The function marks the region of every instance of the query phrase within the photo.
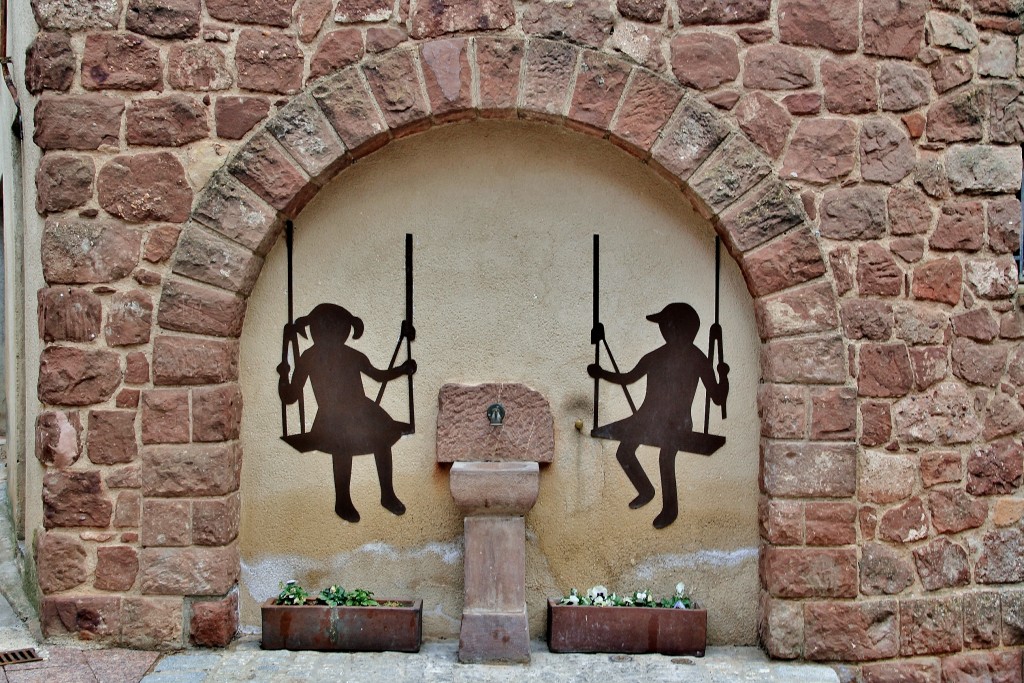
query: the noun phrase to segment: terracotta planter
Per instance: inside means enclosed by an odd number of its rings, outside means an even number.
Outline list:
[[[341,651],[386,651],[419,652],[422,636],[422,600],[408,601],[393,601],[380,599],[380,603],[397,602],[398,606],[378,606],[364,607],[346,606],[332,607],[314,604],[296,605],[274,605],[272,599],[262,606],[262,649]]]
[[[548,600],[548,641],[551,652],[599,653],[657,653],[667,655],[686,655],[703,656],[706,648],[707,611],[703,609],[684,609],[633,607],[604,607],[559,605],[557,600]]]

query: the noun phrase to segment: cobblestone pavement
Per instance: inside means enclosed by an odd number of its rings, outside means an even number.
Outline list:
[[[542,642],[533,643],[532,660],[529,665],[490,666],[457,664],[457,641],[426,642],[419,653],[335,653],[263,651],[256,640],[242,640],[223,653],[195,651],[164,656],[142,683],[231,683],[243,681],[379,683],[504,683],[508,681],[546,683],[613,683],[617,681],[700,683],[723,683],[737,681],[755,681],[763,683],[839,683],[836,673],[829,667],[771,662],[756,648],[711,647],[705,658],[654,656],[551,654]]]

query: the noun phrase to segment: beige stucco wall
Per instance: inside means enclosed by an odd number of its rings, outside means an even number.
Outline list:
[[[296,221],[295,315],[325,301],[340,303],[365,320],[366,333],[352,344],[380,368],[387,365],[403,315],[403,242],[406,231],[415,234],[416,433],[394,446],[395,484],[409,511],[400,518],[382,509],[372,456],[355,458],[352,492],[363,521],[353,526],[334,516],[330,457],[322,453],[297,454],[281,441],[275,367],[280,360],[281,325],[286,321],[286,259],[283,239],[270,254],[250,302],[242,338],[243,434],[242,623],[249,628],[259,625],[258,603],[275,593],[279,582],[292,578],[310,586],[367,587],[379,595],[423,597],[427,638],[457,635],[461,608],[461,520],[448,492],[447,469],[435,464],[434,448],[437,395],[443,382],[522,382],[541,392],[552,405],[555,430],[555,462],[542,469],[539,501],[527,518],[527,588],[533,635],[543,634],[544,598],[601,582],[618,591],[649,587],[664,595],[681,579],[710,611],[710,640],[715,643],[754,643],[756,610],[758,423],[755,404],[759,349],[750,299],[735,263],[723,252],[721,299],[726,358],[732,367],[728,422],[713,408],[712,430],[729,438],[713,457],[678,455],[680,518],[661,532],[650,525],[661,505],[656,450],[641,447],[640,458],[660,495],[641,511],[626,508],[635,494],[614,458],[616,443],[590,439],[593,383],[584,370],[591,360],[591,234],[602,235],[602,315],[616,360],[626,369],[662,342],[657,327],[642,317],[680,299],[695,306],[704,321],[696,343],[704,348],[714,309],[713,232],[677,191],[636,160],[606,142],[538,124],[497,122],[452,125],[394,143],[340,174]],[[629,413],[620,388],[604,383],[601,398],[602,423]],[[405,382],[394,383],[383,403],[397,420],[407,419]],[[703,393],[699,391],[692,410],[696,426],[703,421]],[[367,394],[376,395],[376,384],[364,377]],[[642,383],[631,388],[636,399],[642,398]]]

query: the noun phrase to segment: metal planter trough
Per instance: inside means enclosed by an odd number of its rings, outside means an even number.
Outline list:
[[[385,651],[418,652],[422,641],[422,600],[408,601],[379,599],[380,606],[331,606],[309,603],[302,605],[274,605],[272,599],[262,606],[262,633],[261,648],[268,649],[381,652]]]
[[[682,609],[643,607],[621,607],[560,605],[558,600],[548,599],[548,642],[550,651],[560,653],[656,653],[666,655],[705,656],[708,612],[704,609]]]

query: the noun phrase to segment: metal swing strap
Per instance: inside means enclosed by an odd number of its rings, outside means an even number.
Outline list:
[[[595,345],[595,365],[600,363],[600,350],[602,343],[615,373],[621,372],[607,342],[603,325],[600,321],[599,304],[599,277],[600,263],[599,234],[593,234],[593,325],[591,333],[591,343]],[[600,379],[595,377],[594,382],[594,430],[599,426],[598,418],[599,392]],[[621,385],[631,412],[636,414],[637,408],[626,385]]]
[[[715,320],[709,331],[709,342],[708,361],[714,363],[714,357],[717,349],[717,363],[721,365],[724,361],[722,330],[719,320],[720,288],[720,252],[721,242],[720,237],[716,235],[715,240],[715,302],[714,306]],[[711,396],[709,390],[705,387],[704,434],[709,433],[709,427]],[[725,401],[721,405],[723,420],[727,417]]]
[[[399,337],[391,358],[388,369],[393,369],[404,340],[406,347],[406,354],[407,360],[412,360],[411,347],[411,342],[415,340],[415,330],[413,324],[413,261],[412,257],[413,243],[413,236],[407,232],[405,242],[405,318],[402,322]],[[408,386],[409,416],[410,433],[415,433],[415,418],[414,405],[413,374],[407,375]],[[383,382],[380,387],[375,401],[378,406],[381,402],[388,383]]]
[[[287,259],[287,296],[288,324],[284,330],[282,349],[282,363],[288,363],[290,350],[293,363],[289,363],[293,367],[299,356],[300,350],[298,339],[298,333],[293,326],[294,321],[293,258],[293,242],[294,226],[291,220],[287,220],[285,224],[285,235]],[[300,425],[300,434],[306,433],[304,396],[300,395],[297,400]],[[288,437],[287,405],[282,398],[282,428],[284,437]]]

